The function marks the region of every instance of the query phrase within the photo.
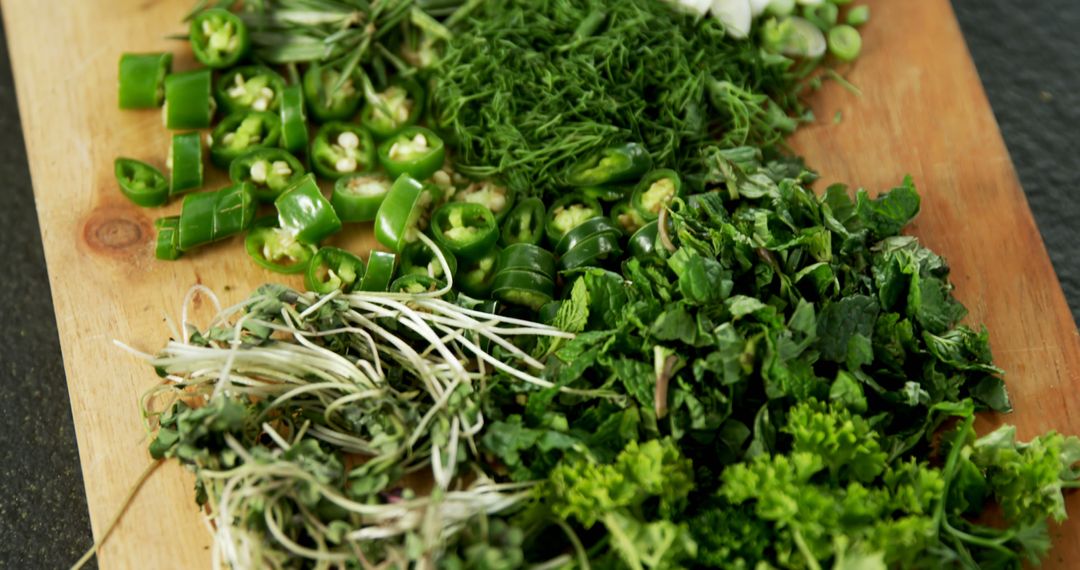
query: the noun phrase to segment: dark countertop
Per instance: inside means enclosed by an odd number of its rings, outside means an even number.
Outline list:
[[[3,388],[0,392],[0,553],[0,568],[68,568],[92,542],[59,344],[5,40],[0,31],[0,180],[5,180],[8,201],[0,211],[0,242],[9,255],[0,285],[0,314],[9,319],[9,341],[0,346]],[[1075,167],[1080,144],[1080,37],[1080,5],[1074,0],[1043,0],[1018,6],[1014,0],[953,0],[960,22],[1075,319],[1080,320],[1080,198],[1080,170]]]

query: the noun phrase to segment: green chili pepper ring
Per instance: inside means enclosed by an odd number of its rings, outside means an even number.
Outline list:
[[[250,258],[258,265],[271,271],[284,274],[294,274],[303,272],[307,269],[314,253],[314,247],[298,242],[292,233],[287,230],[276,227],[256,227],[249,232],[245,239],[245,248]]]
[[[525,306],[535,311],[552,300],[554,291],[554,283],[549,277],[533,272],[521,270],[505,270],[498,273],[495,278],[492,288],[492,294],[495,299],[510,304]]]
[[[247,182],[251,183],[254,189],[256,198],[264,202],[272,202],[289,187],[299,181],[305,174],[304,167],[297,158],[283,149],[277,148],[259,148],[242,155],[233,160],[229,167],[230,178],[234,183]]]
[[[377,212],[374,231],[378,243],[395,252],[401,252],[406,244],[415,240],[417,230],[416,225],[423,212],[420,203],[424,185],[410,176],[404,175],[397,178]]]
[[[242,111],[276,111],[280,107],[285,86],[285,80],[276,71],[264,66],[244,66],[230,70],[219,77],[215,90],[215,99],[227,114]]]
[[[358,257],[350,252],[336,247],[321,247],[312,259],[305,274],[305,283],[308,290],[321,294],[326,294],[336,290],[340,290],[347,293],[355,289],[360,283],[364,276],[365,268],[363,261]]]
[[[386,291],[394,276],[396,263],[396,254],[381,251],[373,250],[369,256],[366,273],[362,277],[358,290],[367,291]]]
[[[346,175],[371,171],[375,166],[375,143],[369,132],[358,125],[341,122],[328,122],[321,127],[312,141],[310,155],[313,170],[321,177],[330,180],[336,180]]]
[[[598,201],[588,198],[576,193],[572,193],[564,196],[556,201],[547,212],[545,223],[545,233],[550,243],[555,244],[568,232],[588,220],[603,215],[603,210]]]
[[[200,12],[192,18],[189,31],[189,37],[195,57],[206,66],[213,68],[225,68],[234,65],[248,53],[251,43],[247,27],[238,16],[224,9],[215,8]]]
[[[565,177],[568,184],[574,186],[600,186],[637,180],[651,168],[652,160],[648,152],[642,145],[634,142],[606,148],[580,161],[570,168]]]
[[[424,243],[414,242],[407,245],[401,253],[401,275],[427,275],[441,279],[445,278],[442,266],[433,250]],[[458,270],[458,262],[456,256],[445,248],[436,244],[446,261],[446,265],[452,275],[456,275]]]
[[[204,181],[203,153],[201,135],[197,132],[176,134],[172,138],[168,165],[171,170],[169,194],[174,196],[189,190],[200,188]]]
[[[281,137],[282,147],[291,153],[296,154],[308,151],[309,136],[303,91],[300,85],[292,85],[284,88],[281,94],[280,115],[282,126],[282,133]]]
[[[176,260],[183,254],[179,249],[179,234],[180,216],[169,216],[156,219],[154,224],[157,231],[157,238],[155,244],[155,257],[160,260]]]
[[[580,243],[596,235],[604,234],[609,235],[617,240],[622,237],[622,231],[608,218],[603,216],[599,216],[587,220],[573,229],[563,236],[556,245],[555,252],[558,255],[564,255],[575,247]]]
[[[169,194],[168,182],[163,174],[156,168],[146,163],[137,160],[125,158],[117,158],[114,163],[114,172],[122,193],[132,202],[140,206],[149,207],[162,205],[167,201]]]
[[[384,141],[378,148],[378,159],[391,178],[406,174],[419,180],[427,179],[442,167],[445,159],[445,146],[442,139],[429,129],[414,126],[403,129],[396,135]]]
[[[357,90],[356,85],[359,81],[359,72],[345,80],[338,89],[331,91],[338,82],[341,76],[340,71],[331,67],[323,66],[317,62],[310,65],[303,77],[303,93],[306,104],[312,118],[318,122],[337,121],[346,120],[354,116],[361,101],[361,93]]]
[[[223,239],[246,230],[251,226],[254,219],[256,205],[252,187],[248,184],[239,184],[215,191],[189,194],[185,196],[181,210],[179,226],[179,250],[187,251],[195,247]]]
[[[331,196],[331,203],[342,222],[364,222],[374,220],[380,207],[390,191],[391,183],[384,175],[362,174],[353,174],[338,179],[335,183],[333,192]]]
[[[489,294],[499,269],[500,250],[496,247],[492,247],[485,256],[468,262],[456,274],[455,286],[466,294],[475,298],[483,298]]]
[[[583,241],[560,258],[559,263],[561,271],[567,271],[584,267],[597,266],[607,259],[621,255],[622,251],[617,239],[608,234],[597,234]]]
[[[342,224],[329,201],[324,197],[312,174],[307,174],[281,194],[274,202],[277,209],[280,226],[294,233],[297,240],[303,243],[315,244],[340,230]]]
[[[280,120],[276,114],[265,112],[238,112],[225,117],[212,132],[210,150],[211,160],[218,167],[227,170],[234,159],[256,148],[275,147],[279,141],[281,130]]]
[[[216,106],[212,96],[212,75],[209,68],[168,75],[165,79],[165,103],[163,111],[165,125],[169,130],[198,129],[205,128],[210,126]]]
[[[518,243],[509,246],[503,249],[499,257],[498,267],[499,271],[510,270],[522,270],[537,273],[552,278],[555,274],[556,261],[551,252],[532,244]]]
[[[656,220],[662,208],[667,207],[682,194],[682,183],[678,174],[674,170],[662,169],[650,172],[642,179],[632,195],[631,204],[638,214],[646,221]]]
[[[538,198],[527,198],[518,203],[509,213],[502,223],[501,234],[501,240],[504,245],[511,245],[517,243],[539,244],[544,235],[544,225],[546,208],[542,200]]]
[[[398,134],[402,129],[416,124],[423,112],[425,101],[423,88],[415,80],[407,79],[390,85],[387,89],[377,94],[374,101],[369,100],[361,113],[361,123],[372,132],[375,137],[381,140]]]
[[[486,206],[464,202],[454,202],[443,205],[432,214],[431,231],[437,243],[463,259],[472,260],[482,257],[493,248],[498,239],[498,228],[492,213]]]

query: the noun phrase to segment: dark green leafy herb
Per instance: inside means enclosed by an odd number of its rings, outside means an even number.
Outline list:
[[[482,2],[451,29],[454,34],[436,68],[438,80],[433,94],[436,121],[458,152],[455,158],[459,171],[478,177],[501,177],[520,191],[549,192],[559,188],[561,175],[578,159],[615,144],[634,142],[645,145],[657,165],[670,167],[696,179],[703,172],[702,153],[707,145],[776,145],[804,119],[804,109],[797,100],[799,82],[811,68],[761,49],[755,41],[726,38],[723,26],[712,18],[696,20],[654,0],[602,1],[513,0],[505,2]]]

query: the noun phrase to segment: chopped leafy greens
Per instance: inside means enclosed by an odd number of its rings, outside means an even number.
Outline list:
[[[771,145],[779,142],[810,116],[799,100],[801,80],[817,65],[812,59],[800,62],[762,48],[763,42],[753,39],[736,40],[726,36],[724,25],[712,18],[696,19],[656,0],[605,1],[513,0],[480,3],[451,28],[453,35],[435,69],[434,118],[458,152],[455,158],[457,170],[475,177],[501,177],[519,191],[550,193],[560,188],[562,173],[580,158],[616,143],[637,142],[649,149],[655,164],[677,169],[683,176],[696,177],[703,173],[702,152],[706,146]]]

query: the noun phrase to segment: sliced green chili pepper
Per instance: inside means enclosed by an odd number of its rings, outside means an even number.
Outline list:
[[[644,226],[647,222],[637,210],[628,202],[621,202],[613,207],[611,213],[612,220],[627,234],[632,234]]]
[[[303,166],[298,159],[283,149],[275,148],[259,148],[242,155],[233,160],[229,167],[230,178],[234,183],[247,182],[252,184],[257,199],[264,202],[272,202],[289,187],[299,181],[306,174]]]
[[[334,188],[330,201],[339,217],[344,222],[362,222],[371,221],[375,219],[379,209],[389,192],[392,184],[386,176],[381,174],[352,174],[338,179],[335,183]]]
[[[306,104],[312,118],[318,122],[346,120],[354,116],[361,101],[361,94],[356,87],[359,82],[359,70],[343,82],[337,90],[331,91],[339,80],[341,75],[340,71],[332,67],[324,66],[316,62],[311,64],[305,73],[303,79],[303,93]]]
[[[563,236],[556,245],[555,250],[556,254],[562,256],[582,242],[601,234],[609,235],[618,241],[622,236],[622,232],[609,218],[601,216],[587,220],[570,231]]]
[[[385,90],[376,94],[373,99],[368,100],[361,114],[361,123],[372,132],[375,137],[381,140],[396,135],[404,128],[416,124],[424,109],[424,91],[416,81],[410,80],[404,80],[390,86]]]
[[[652,171],[643,178],[632,195],[631,204],[638,214],[646,221],[655,220],[662,209],[670,205],[672,201],[682,194],[682,183],[680,177],[675,171],[666,169]]]
[[[376,238],[380,244],[395,252],[401,252],[406,244],[416,240],[418,221],[427,205],[422,204],[423,184],[406,174],[397,178],[377,212],[374,229]]]
[[[467,295],[477,298],[482,298],[487,296],[491,289],[499,267],[500,250],[495,247],[488,251],[486,255],[477,259],[469,261],[462,266],[460,271],[455,274],[455,286]]]
[[[180,216],[170,216],[156,219],[154,224],[157,231],[157,236],[155,248],[155,257],[160,260],[177,260],[182,254],[178,247],[179,243],[179,232]]]
[[[404,275],[395,280],[389,287],[389,292],[396,292],[412,294],[418,294],[436,291],[445,286],[445,283],[429,276],[425,275],[412,274],[410,275]]]
[[[588,198],[576,193],[571,193],[557,200],[548,211],[545,222],[545,233],[550,243],[555,244],[568,232],[587,220],[603,215],[603,210],[597,200]]]
[[[305,283],[308,290],[321,294],[326,294],[336,290],[340,290],[347,293],[352,291],[360,284],[365,272],[365,267],[363,262],[360,258],[348,251],[334,247],[321,247],[312,259],[306,272]]]
[[[493,214],[497,222],[501,223],[511,211],[515,203],[517,193],[513,190],[489,180],[474,182],[464,189],[456,193],[453,200],[481,204],[489,208]]]
[[[591,186],[580,187],[578,190],[582,195],[604,202],[613,202],[621,200],[628,197],[633,191],[635,186],[631,184],[612,184],[614,185]]]
[[[256,227],[249,232],[245,239],[245,248],[249,256],[260,266],[271,271],[284,274],[294,274],[304,272],[308,267],[315,252],[315,247],[297,241],[293,233],[285,229],[272,227]]]
[[[163,174],[156,168],[146,163],[137,160],[125,158],[117,158],[114,163],[114,172],[122,193],[131,201],[140,206],[147,207],[163,205],[167,201],[169,194],[168,182]]]
[[[319,176],[331,180],[336,180],[345,175],[371,171],[375,168],[375,143],[369,132],[358,125],[340,122],[328,122],[319,129],[311,145],[310,155],[313,169]]]
[[[573,186],[596,186],[635,181],[651,168],[652,160],[648,152],[642,145],[635,143],[629,143],[621,145],[608,147],[581,161],[571,167],[566,176],[566,182]]]
[[[598,234],[578,244],[559,259],[560,270],[566,271],[584,267],[597,266],[611,258],[621,256],[622,250],[617,239],[608,234]]]
[[[364,291],[386,291],[394,276],[396,263],[396,255],[392,253],[374,250],[372,250],[369,256],[366,273],[363,275],[358,289]]]
[[[655,251],[655,244],[658,233],[658,228],[659,224],[658,220],[653,220],[643,226],[632,235],[629,240],[629,250],[632,255],[637,258],[642,258],[651,256]]]
[[[198,132],[192,132],[173,135],[166,166],[171,170],[169,196],[174,196],[186,191],[202,187],[204,180],[203,155],[201,136]]]
[[[464,260],[474,260],[482,257],[493,248],[499,237],[498,227],[491,212],[486,206],[464,202],[451,202],[440,207],[432,214],[431,230],[436,242]]]
[[[431,176],[442,167],[445,159],[445,147],[441,138],[433,132],[423,127],[412,126],[403,129],[396,135],[384,141],[378,148],[378,159],[391,178],[395,178],[403,174],[407,174],[416,179],[423,180]]]
[[[238,16],[226,10],[214,8],[200,12],[191,20],[189,37],[195,57],[206,66],[218,69],[232,66],[242,59],[249,51],[251,43],[247,27]]]
[[[215,91],[215,98],[219,105],[227,114],[242,111],[275,111],[279,109],[286,80],[279,74],[266,66],[244,66],[227,71],[219,77]]]
[[[212,72],[208,69],[169,74],[165,79],[165,104],[163,110],[164,120],[166,128],[173,130],[206,128],[210,126],[216,105],[212,96]]]
[[[240,184],[213,191],[186,195],[182,205],[179,224],[179,239],[178,246],[181,251],[187,251],[195,247],[223,239],[244,231],[250,227],[254,219],[256,203],[252,187],[248,184]]]
[[[554,291],[554,282],[549,277],[533,272],[521,270],[505,270],[497,273],[492,288],[492,295],[495,299],[510,304],[524,306],[536,311],[552,300]]]
[[[503,249],[499,258],[498,265],[498,271],[511,270],[518,270],[529,271],[550,277],[555,276],[555,259],[552,253],[536,245],[524,243],[517,243]]]
[[[331,204],[323,195],[312,174],[307,174],[283,192],[275,201],[280,226],[294,234],[297,240],[303,243],[315,244],[340,230],[342,225]]]
[[[506,216],[502,223],[501,232],[501,242],[505,245],[510,245],[520,243],[539,244],[544,235],[544,222],[546,210],[543,201],[537,198],[526,198],[517,204]]]
[[[292,153],[296,154],[308,151],[309,135],[303,92],[301,86],[297,85],[286,86],[281,93],[280,116],[282,127],[281,143],[283,148]]]
[[[142,54],[126,53],[121,56],[119,63],[118,97],[120,109],[133,109],[158,107],[162,105],[165,95],[164,86],[165,78],[171,71],[173,57],[171,53],[154,53]]]
[[[418,242],[414,242],[405,246],[401,253],[401,262],[400,275],[427,275],[437,278],[445,278],[443,267],[434,251],[425,244]],[[439,250],[443,255],[450,270],[450,274],[457,275],[458,263],[456,256],[444,247],[439,246]]]
[[[212,132],[210,148],[211,161],[218,167],[227,170],[232,160],[256,148],[264,148],[277,146],[281,131],[280,120],[276,114],[265,112],[238,112],[228,116],[219,123]]]

